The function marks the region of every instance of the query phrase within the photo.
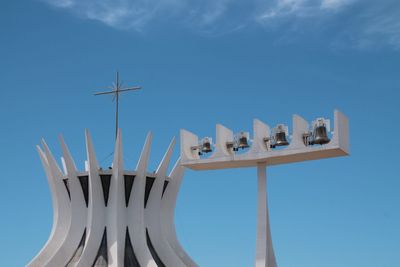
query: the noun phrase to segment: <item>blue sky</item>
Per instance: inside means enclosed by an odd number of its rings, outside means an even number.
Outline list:
[[[63,134],[79,167],[84,168],[84,128],[90,128],[99,160],[106,167],[110,161],[108,156],[113,149],[114,131],[114,107],[109,97],[93,97],[92,93],[111,85],[117,68],[127,84],[144,86],[142,91],[124,95],[121,102],[120,124],[123,131],[124,155],[127,168],[134,168],[147,132],[151,130],[154,135],[150,169],[156,168],[172,137],[179,135],[179,129],[184,128],[204,136],[215,136],[215,123],[222,123],[235,131],[251,130],[253,118],[259,118],[272,126],[280,122],[290,124],[292,114],[300,114],[310,121],[321,116],[333,118],[333,109],[338,108],[350,118],[351,156],[268,168],[269,183],[268,188],[272,233],[279,267],[400,267],[400,195],[399,158],[400,69],[400,5],[397,1],[315,0],[237,1],[233,0],[195,1],[172,0],[130,1],[126,0],[112,1],[75,0],[17,1],[4,0],[0,9],[0,117],[2,124],[0,135],[1,158],[0,201],[2,205],[0,253],[4,267],[24,266],[40,249],[48,238],[53,220],[49,188],[34,146],[44,137],[56,155],[61,156],[57,135]],[[252,266],[255,252],[256,198],[256,173],[254,169],[202,172],[187,171],[178,200],[176,219],[177,232],[185,248],[201,267],[225,266],[234,267]]]

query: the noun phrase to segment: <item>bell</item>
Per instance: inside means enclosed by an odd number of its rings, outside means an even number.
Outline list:
[[[330,140],[327,134],[327,129],[325,124],[320,124],[315,127],[313,133],[313,137],[312,144],[317,144],[321,145],[326,144],[330,142]]]
[[[241,133],[237,133],[234,138],[234,146],[233,144],[234,151],[238,151],[240,149],[244,149],[249,147],[248,140],[248,136],[250,135],[246,132],[239,132]]]
[[[286,134],[285,131],[278,131],[280,132],[276,132],[275,137],[274,147],[275,146],[285,146],[289,145],[289,143],[286,138]]]
[[[239,137],[238,148],[242,149],[250,147],[249,146],[248,141],[246,135],[242,134],[244,135],[242,135]]]
[[[205,138],[202,140],[201,151],[201,152],[206,153],[212,152],[211,141],[210,142],[209,138]]]

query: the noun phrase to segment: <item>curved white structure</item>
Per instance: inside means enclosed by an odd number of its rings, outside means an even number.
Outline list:
[[[54,209],[53,226],[50,236],[44,247],[32,261],[31,266],[43,266],[43,262],[48,262],[51,258],[61,247],[65,240],[70,226],[71,218],[71,214],[70,210],[71,204],[69,200],[68,192],[65,189],[65,187],[62,173],[57,164],[46,143],[42,139],[42,144],[44,148],[44,153],[39,146],[37,148],[48,179],[52,195],[53,209]]]
[[[174,210],[179,189],[183,177],[184,169],[177,161],[169,177],[166,173],[175,142],[173,140],[158,168],[155,172],[150,173],[146,171],[152,137],[149,133],[135,171],[124,170],[121,131],[117,136],[112,167],[106,170],[99,167],[89,132],[86,132],[86,145],[87,155],[86,170],[82,172],[78,171],[67,147],[62,139],[63,158],[64,174],[60,169],[46,144],[42,142],[44,150],[38,147],[39,154],[46,173],[51,190],[54,210],[53,228],[49,239],[41,251],[27,266],[32,267],[179,267],[193,267],[197,266],[182,248],[176,236],[174,221]]]

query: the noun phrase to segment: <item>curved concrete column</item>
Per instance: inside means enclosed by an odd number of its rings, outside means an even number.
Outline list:
[[[145,212],[146,223],[150,239],[157,254],[165,266],[186,267],[182,260],[177,256],[175,252],[171,247],[166,238],[162,232],[162,225],[164,222],[161,215],[162,205],[161,205],[164,186],[165,186],[167,169],[170,161],[175,143],[175,139],[173,139],[158,168],[157,168],[155,181],[151,189]]]
[[[112,168],[112,174],[109,192],[109,200],[107,208],[108,209],[107,216],[108,241],[109,251],[109,260],[108,258],[109,267],[114,267],[123,266],[124,261],[125,232],[127,223],[125,201],[124,178],[123,147],[122,149],[122,135],[120,130],[118,130],[114,153],[114,158]]]
[[[182,181],[184,173],[185,168],[181,164],[179,159],[174,166],[172,171],[171,171],[169,183],[164,193],[162,200],[161,214],[162,228],[162,232],[165,237],[177,256],[178,256],[187,267],[196,267],[198,266],[185,251],[178,240],[175,227],[174,219],[176,203],[178,194]]]
[[[27,266],[32,267],[40,267],[47,266],[47,263],[57,250],[62,244],[68,232],[71,220],[70,203],[68,192],[63,181],[63,175],[46,143],[42,139],[42,145],[44,149],[44,153],[38,145],[37,149],[41,160],[44,167],[45,171],[51,191],[54,214],[53,215],[53,227],[49,238],[42,250],[39,253]]]
[[[86,243],[79,261],[76,267],[85,267],[92,266],[94,263],[101,243],[104,231],[105,211],[101,181],[99,175],[99,168],[90,134],[88,130],[86,130],[86,145],[88,166],[89,180],[88,212],[87,227],[87,234]]]
[[[131,196],[129,200],[127,217],[128,223],[128,228],[131,235],[133,249],[140,266],[145,267],[158,267],[151,254],[147,245],[146,232],[146,228],[144,218],[144,203],[146,180],[146,171],[149,157],[152,138],[151,132],[147,136],[146,141],[136,168],[136,174],[131,193]]]
[[[66,235],[65,239],[60,247],[49,261],[46,266],[58,266],[63,262],[62,266],[66,266],[71,259],[72,256],[78,247],[84,234],[86,228],[87,214],[87,210],[84,197],[78,177],[78,172],[75,164],[69,150],[62,137],[60,135],[60,140],[63,152],[63,159],[65,166],[66,176],[68,179],[68,184],[71,200],[71,224]]]

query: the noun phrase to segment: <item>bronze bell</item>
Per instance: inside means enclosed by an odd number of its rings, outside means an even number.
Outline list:
[[[327,133],[327,129],[325,123],[321,122],[323,123],[318,123],[315,127],[313,133],[313,137],[312,144],[317,144],[321,145],[326,144],[330,142],[330,140]]]
[[[272,132],[273,136],[271,144],[271,148],[275,148],[277,146],[285,146],[289,145],[289,143],[286,136],[287,129],[285,125],[281,124],[278,124],[273,130]]]
[[[238,148],[242,149],[247,148],[249,147],[248,140],[245,134],[241,134],[238,141]]]
[[[209,138],[205,138],[202,140],[201,151],[203,153],[207,153],[212,152],[211,142]]]
[[[289,145],[289,141],[288,143],[286,136],[286,132],[284,130],[282,131],[276,132],[275,135],[275,139],[274,146],[285,146]]]

